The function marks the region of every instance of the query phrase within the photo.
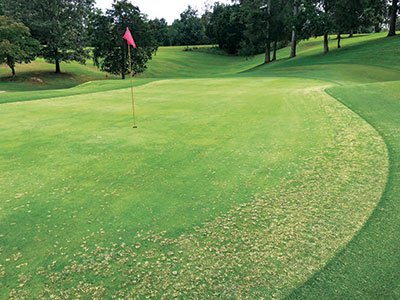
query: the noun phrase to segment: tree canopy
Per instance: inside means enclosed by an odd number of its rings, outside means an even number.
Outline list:
[[[4,16],[0,16],[0,63],[6,63],[10,68],[14,77],[15,75],[15,63],[28,63],[33,60],[39,51],[39,42],[31,37],[29,28],[22,23],[16,22],[11,18]]]
[[[180,19],[176,19],[173,23],[171,27],[171,40],[173,45],[197,45],[205,43],[205,30],[203,24],[201,20],[198,16],[198,11],[194,9],[189,5],[188,8],[180,14]]]
[[[93,8],[94,0],[14,0],[4,2],[4,7],[6,14],[13,17],[19,21],[23,21],[30,29],[33,37],[40,41],[42,45],[40,55],[46,59],[47,61],[56,65],[56,73],[61,72],[60,66],[60,62],[77,61],[84,64],[89,54],[85,48],[87,45],[87,37],[85,33],[89,13]]]
[[[104,15],[100,10],[91,16],[90,35],[92,35],[93,57],[96,65],[104,71],[113,74],[119,74],[123,79],[129,70],[128,54],[126,41],[122,39],[127,27],[131,29],[132,34],[137,46],[132,53],[132,69],[135,74],[145,71],[147,61],[150,59],[157,49],[157,42],[153,35],[153,31],[151,29],[151,25],[144,15],[140,12],[139,8],[133,5],[126,0],[116,1],[112,6],[112,9],[107,10]]]

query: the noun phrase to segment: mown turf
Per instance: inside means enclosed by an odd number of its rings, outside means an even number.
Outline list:
[[[150,83],[136,88],[140,129],[136,132],[129,128],[129,91],[123,81],[105,81],[97,87],[103,92],[95,93],[97,82],[72,89],[54,92],[9,94],[9,102],[50,98],[46,100],[0,105],[1,138],[1,200],[1,292],[9,297],[22,298],[127,297],[240,298],[251,297],[281,298],[291,293],[292,298],[348,299],[395,297],[399,291],[398,281],[395,228],[400,226],[394,209],[398,184],[395,148],[388,143],[390,155],[390,172],[387,178],[388,164],[385,147],[379,134],[367,123],[323,92],[323,88],[339,84],[347,87],[331,87],[328,92],[362,115],[375,105],[373,98],[379,95],[383,101],[367,119],[388,141],[397,142],[398,82],[377,84],[371,82],[398,80],[398,38],[387,39],[382,34],[361,36],[343,41],[344,48],[327,55],[320,54],[322,44],[319,38],[299,44],[299,58],[290,60],[283,59],[269,66],[256,67],[262,60],[262,55],[249,59],[183,51],[179,48],[161,48],[148,70],[136,83]],[[376,207],[388,177],[388,181],[382,202]],[[392,113],[387,121],[381,106]],[[288,49],[279,51],[279,57],[286,56]],[[360,228],[360,234],[346,247]],[[362,227],[374,209],[373,217]],[[367,253],[372,245],[375,252]],[[168,80],[152,82],[155,78]]]
[[[400,81],[347,87],[335,87],[328,90],[328,92],[371,123],[380,132],[388,146],[390,157],[390,170],[387,187],[381,201],[365,226],[352,242],[328,264],[326,268],[316,274],[303,286],[292,294],[288,299],[400,299],[400,259],[398,252],[400,245],[399,235],[400,227],[400,122],[399,114],[400,110]]]
[[[326,262],[361,227],[379,199],[385,182],[386,164],[385,148],[374,130],[359,118],[338,105],[321,91],[321,83],[296,79],[233,79],[160,81],[136,88],[140,129],[132,132],[129,110],[129,89],[56,99],[2,105],[2,156],[7,159],[2,161],[5,203],[2,218],[6,280],[5,286],[11,288],[10,295],[22,296],[26,293],[46,297],[52,294],[66,298],[88,295],[97,289],[100,297],[115,295],[164,295],[167,299],[175,295],[210,296],[236,294],[241,297],[248,293],[267,296],[284,294],[292,286],[306,278]],[[214,250],[227,258],[227,262],[216,268]],[[228,218],[206,222],[237,206]],[[236,283],[236,277],[244,273],[250,278]],[[249,202],[255,198],[250,207],[241,209],[239,205]],[[197,280],[198,268],[203,270],[201,280]],[[181,288],[164,288],[181,283]],[[87,287],[89,278],[98,278]],[[375,174],[382,174],[381,180],[375,180]],[[175,259],[162,262],[162,256]],[[18,279],[23,286],[17,289]],[[221,238],[230,237],[221,244]],[[198,232],[192,226],[200,226]]]

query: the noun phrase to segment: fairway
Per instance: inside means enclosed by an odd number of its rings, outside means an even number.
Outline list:
[[[132,129],[129,82],[116,80],[94,81],[68,89],[15,92],[5,82],[0,85],[7,92],[0,95],[0,241],[0,295],[17,299],[90,299],[137,298],[264,299],[333,299],[333,294],[354,299],[368,295],[373,299],[384,290],[389,299],[398,287],[398,274],[389,279],[390,269],[399,265],[393,259],[400,219],[388,210],[398,209],[399,177],[398,113],[400,104],[399,38],[384,39],[382,34],[372,34],[343,40],[343,48],[321,57],[321,39],[300,42],[298,59],[287,60],[287,47],[279,51],[277,63],[261,66],[261,55],[247,59],[193,51],[185,52],[182,47],[160,48],[146,72],[134,80],[138,129]],[[385,279],[382,289],[362,290],[361,286],[379,276]],[[355,63],[353,58],[367,51],[366,59]],[[357,256],[371,247],[376,250],[372,254]],[[395,47],[396,55],[383,55]]]

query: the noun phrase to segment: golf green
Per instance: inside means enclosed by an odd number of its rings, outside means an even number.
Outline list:
[[[262,60],[261,55],[247,59],[172,48],[161,48],[145,73],[135,80],[136,111],[139,129],[132,129],[129,84],[125,81],[109,80],[95,81],[69,89],[15,92],[10,88],[0,96],[0,235],[0,295],[10,298],[26,299],[199,298],[320,298],[376,298],[380,293],[392,297],[396,292],[396,256],[392,251],[396,245],[396,230],[400,225],[395,201],[398,193],[398,137],[399,81],[400,77],[396,57],[381,54],[396,50],[400,39],[385,39],[382,34],[361,36],[343,40],[344,48],[325,56],[320,55],[320,38],[299,44],[299,57],[293,60],[282,59],[268,66],[257,66]],[[362,55],[376,60],[361,59],[359,64],[354,63],[354,58]],[[279,57],[286,56],[288,49],[281,49]],[[373,279],[379,276],[383,279],[374,286]],[[371,246],[376,250],[364,255]]]

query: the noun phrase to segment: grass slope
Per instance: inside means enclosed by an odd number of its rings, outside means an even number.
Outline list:
[[[67,89],[86,82],[94,80],[114,79],[119,77],[107,75],[96,68],[91,60],[86,61],[86,65],[82,65],[76,62],[66,63],[61,63],[61,74],[54,74],[55,68],[53,64],[46,63],[43,59],[38,59],[34,62],[29,64],[20,64],[16,66],[16,77],[11,77],[10,70],[7,65],[0,65],[0,91],[14,92],[31,91],[55,89]]]
[[[121,89],[130,87],[130,80],[97,80],[95,81],[91,81],[66,89],[53,89],[45,90],[16,92],[12,92],[2,93],[0,96],[0,104],[16,102],[22,102],[35,100],[39,100],[69,96],[88,94],[96,93],[104,91],[109,91]],[[133,81],[134,88],[135,87],[142,85],[155,81],[157,79],[147,78],[138,78]]]

